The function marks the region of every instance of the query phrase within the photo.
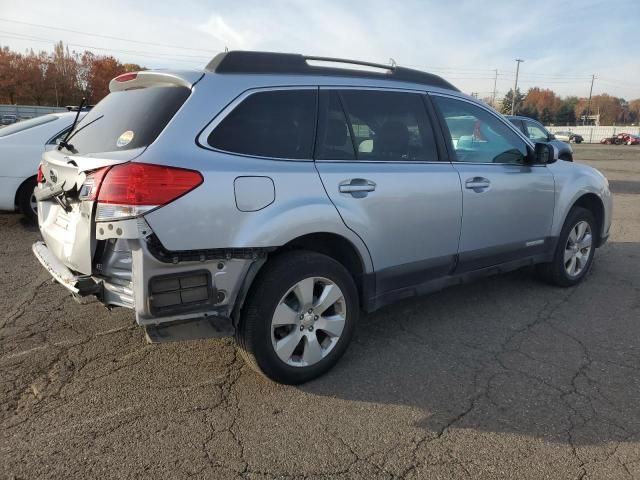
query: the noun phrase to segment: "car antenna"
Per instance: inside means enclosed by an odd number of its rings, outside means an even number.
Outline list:
[[[72,151],[72,145],[67,144],[67,140],[70,136],[76,125],[78,121],[79,116],[86,101],[86,97],[82,97],[80,104],[73,122],[64,139],[60,142],[58,146],[58,150],[61,150],[62,146]]]

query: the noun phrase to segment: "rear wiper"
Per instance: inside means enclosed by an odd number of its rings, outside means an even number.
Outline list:
[[[64,147],[65,148],[73,153],[76,153],[73,145],[69,144],[68,141],[70,139],[71,133],[74,129],[78,121],[79,116],[86,101],[84,96],[81,101],[76,115],[70,129],[64,139],[60,142],[58,146],[58,150]]]

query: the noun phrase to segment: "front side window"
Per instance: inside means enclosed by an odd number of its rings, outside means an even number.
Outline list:
[[[315,124],[317,90],[282,90],[258,92],[247,97],[219,123],[208,137],[208,144],[214,148],[228,152],[254,156],[289,159],[311,159]]]
[[[496,117],[484,109],[469,102],[453,99],[448,97],[434,96],[435,101],[446,123],[452,148],[455,152],[457,161],[473,163],[502,163],[523,164],[527,154],[526,144],[505,124]]]
[[[527,121],[526,120],[527,134],[530,139],[535,142],[546,142],[548,139],[548,135],[545,129],[538,125],[533,122]]]
[[[420,94],[371,90],[344,90],[339,92],[347,115],[353,142],[358,160],[396,161],[437,161],[438,157],[432,128],[428,120],[422,99]]]

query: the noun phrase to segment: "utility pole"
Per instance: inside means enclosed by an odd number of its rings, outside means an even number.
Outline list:
[[[595,76],[596,75],[592,75],[592,77],[590,91],[588,102],[587,115],[586,120],[588,121],[590,114],[590,108],[592,96],[593,87]],[[584,121],[583,124],[584,126]]]
[[[511,115],[514,115],[515,113],[516,94],[517,90],[519,71],[519,67],[521,62],[525,61],[521,59],[516,59],[517,67],[516,69],[515,84],[513,92],[512,100]]]
[[[495,69],[494,85],[492,97],[492,105],[495,110],[496,107],[496,97],[497,89],[496,91],[497,85],[498,69]]]

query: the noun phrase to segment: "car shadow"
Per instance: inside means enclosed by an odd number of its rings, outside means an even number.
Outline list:
[[[586,280],[577,287],[567,289],[557,288],[537,281],[528,269],[445,290],[431,295],[402,302],[361,318],[356,338],[339,364],[328,374],[299,388],[308,393],[367,403],[399,405],[418,410],[420,419],[415,425],[439,436],[446,430],[462,428],[527,435],[570,444],[599,444],[614,440],[627,439],[640,430],[640,382],[638,374],[640,364],[638,312],[640,308],[640,243],[611,243],[596,252],[596,261]]]

